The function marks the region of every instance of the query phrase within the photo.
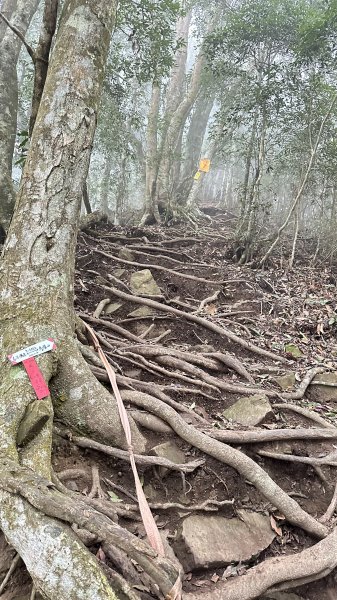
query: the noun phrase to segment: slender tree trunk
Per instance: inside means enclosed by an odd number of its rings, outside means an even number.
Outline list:
[[[214,99],[212,95],[207,98],[202,93],[197,100],[189,128],[186,141],[185,157],[184,161],[182,177],[177,194],[180,203],[185,204],[193,184],[193,177],[198,168],[205,136],[209,119],[214,103]]]
[[[103,179],[101,188],[100,201],[100,209],[104,214],[108,215],[109,211],[109,195],[111,175],[113,161],[111,156],[107,155],[105,158],[105,163],[103,175]]]
[[[141,221],[141,225],[151,222],[160,222],[160,218],[157,200],[156,189],[158,170],[158,122],[161,90],[160,83],[153,83],[152,88],[146,135],[146,177],[145,194],[144,213]]]
[[[200,90],[203,69],[206,63],[206,59],[202,48],[197,58],[192,74],[189,88],[187,94],[177,108],[173,115],[168,128],[164,146],[162,152],[160,166],[160,174],[158,177],[161,186],[156,188],[163,194],[163,201],[169,205],[171,204],[170,191],[170,172],[173,161],[177,141],[179,138],[180,132],[184,126],[187,118],[192,108]]]
[[[32,104],[29,126],[29,135],[31,136],[36,119],[38,110],[42,95],[46,79],[48,68],[49,55],[54,34],[56,29],[58,6],[58,0],[45,0],[44,12],[42,22],[41,30],[38,45],[35,52],[35,59],[34,64],[35,68]]]
[[[6,25],[6,29],[1,22],[0,51],[0,138],[1,142],[0,147],[0,224],[6,232],[13,212],[15,200],[15,193],[12,180],[12,163],[17,124],[18,98],[18,88],[16,67],[22,43],[17,35]],[[8,1],[4,6],[4,10],[8,6],[12,24],[24,35],[36,10],[39,0],[18,0],[11,5]]]
[[[35,437],[23,446],[19,455],[16,440],[19,426],[29,411],[39,406],[52,416],[53,409],[50,395],[40,405],[21,366],[12,367],[6,357],[10,353],[50,337],[56,341],[57,352],[44,354],[37,359],[46,381],[50,382],[55,413],[64,421],[83,430],[94,431],[101,438],[126,447],[114,398],[99,385],[82,359],[73,336],[73,284],[76,238],[84,183],[86,179],[96,122],[96,115],[104,70],[115,14],[115,3],[102,0],[66,0],[24,171],[14,214],[8,234],[0,267],[0,294],[1,300],[0,331],[0,460],[2,472],[11,473],[16,464],[18,471],[16,479],[25,489],[25,480],[20,479],[20,464],[50,481],[50,458],[52,431],[52,418],[35,430]],[[38,590],[48,600],[71,598],[75,600],[115,600],[115,595],[94,558],[63,522],[46,516],[33,507],[35,495],[28,495],[29,501],[2,489],[0,493],[0,526],[9,542],[22,557]],[[143,451],[145,443],[131,420],[135,447]]]
[[[298,191],[291,207],[284,222],[279,228],[275,239],[265,254],[260,263],[263,264],[276,246],[283,232],[287,226],[303,195],[305,189],[315,161],[324,128],[334,106],[337,100],[337,93],[333,99],[328,110],[321,123],[321,125],[317,135],[315,144],[311,150],[309,162]]]

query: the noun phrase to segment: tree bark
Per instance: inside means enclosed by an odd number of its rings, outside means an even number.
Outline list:
[[[213,94],[207,98],[201,93],[196,103],[187,135],[186,144],[184,164],[182,178],[177,194],[183,205],[191,190],[193,183],[193,176],[198,169],[198,165],[201,155],[204,140],[209,119],[214,102]]]
[[[162,152],[159,170],[158,179],[160,183],[160,187],[158,187],[158,192],[163,195],[163,201],[169,205],[171,204],[170,191],[170,173],[177,141],[181,130],[184,126],[187,118],[192,108],[200,90],[202,74],[206,61],[202,48],[201,49],[195,63],[191,78],[190,86],[186,95],[180,103],[174,113],[171,120],[167,131],[165,143]]]
[[[144,214],[141,221],[141,225],[150,222],[160,222],[160,218],[156,196],[156,184],[158,172],[158,122],[161,90],[160,83],[154,82],[152,86],[151,98],[148,119],[146,137],[146,182],[145,193]]]
[[[74,339],[73,284],[76,237],[84,184],[86,179],[96,122],[96,116],[104,69],[115,15],[116,3],[102,0],[66,0],[27,158],[15,210],[8,234],[0,267],[0,292],[1,304],[0,327],[0,461],[4,466],[8,459],[29,468],[50,480],[50,462],[53,403],[56,414],[71,426],[94,433],[98,437],[123,447],[125,443],[115,399],[99,385],[82,359]],[[23,558],[37,588],[45,598],[52,600],[60,598],[112,600],[116,597],[94,558],[63,523],[42,515],[27,502],[13,493],[2,490],[0,494],[0,526],[9,542]],[[50,383],[52,394],[42,402],[49,420],[35,430],[35,435],[18,453],[17,440],[18,430],[29,410],[40,405],[21,366],[11,367],[6,357],[10,353],[50,337],[56,341],[57,351],[39,356],[37,361],[46,381]],[[144,450],[144,441],[131,419],[134,446],[137,452]]]
[[[1,141],[0,148],[0,226],[7,231],[14,207],[15,195],[12,178],[12,163],[17,125],[18,95],[18,87],[16,67],[22,43],[18,36],[6,25],[1,22],[0,39],[0,137]],[[4,3],[4,14],[11,17],[11,22],[24,36],[38,5],[38,0],[18,0],[12,3],[8,2]]]

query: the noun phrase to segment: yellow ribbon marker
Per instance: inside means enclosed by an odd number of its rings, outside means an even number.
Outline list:
[[[199,165],[199,171],[203,172],[208,173],[210,169],[210,165],[211,163],[210,159],[201,159]]]

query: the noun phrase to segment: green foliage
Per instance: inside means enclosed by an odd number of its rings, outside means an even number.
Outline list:
[[[126,79],[136,77],[139,82],[145,82],[158,79],[167,74],[173,63],[175,50],[181,45],[181,40],[175,40],[175,25],[177,18],[181,13],[180,2],[175,0],[163,0],[159,2],[155,0],[123,0],[119,5],[117,21],[117,27],[127,38],[129,52],[119,53],[120,63],[115,63],[117,72],[122,71]]]

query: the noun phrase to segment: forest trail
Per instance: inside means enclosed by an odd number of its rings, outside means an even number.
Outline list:
[[[279,268],[263,271],[237,266],[228,254],[232,218],[220,211],[197,232],[187,227],[127,229],[98,225],[82,233],[78,242],[76,285],[76,306],[78,313],[100,333],[103,348],[118,368],[120,388],[126,389],[128,376],[130,388],[149,391],[156,386],[178,404],[186,420],[204,431],[219,432],[224,429],[232,434],[252,430],[269,434],[281,429],[296,431],[322,427],[319,416],[334,426],[337,421],[337,380],[335,374],[326,378],[332,385],[328,387],[313,385],[301,391],[301,383],[313,367],[328,372],[337,368],[335,279],[331,270],[314,269],[301,266],[289,274]],[[240,573],[263,558],[297,552],[311,544],[311,540],[303,531],[285,524],[281,514],[234,470],[185,443],[173,433],[166,432],[163,422],[151,422],[147,426],[159,432],[146,430],[149,449],[171,440],[184,452],[187,461],[206,457],[205,465],[186,475],[184,482],[177,471],[166,472],[164,479],[150,468],[143,470],[144,490],[153,506],[163,503],[178,503],[178,507],[167,510],[154,509],[159,527],[168,529],[179,555],[179,538],[184,518],[190,514],[219,515],[233,519],[241,508],[269,516],[277,534],[271,545],[257,557],[232,568],[232,573]],[[324,514],[332,498],[336,481],[334,467],[310,465],[258,456],[263,451],[302,457],[321,458],[333,453],[335,440],[290,439],[239,446],[265,469],[276,482],[296,499],[304,510],[318,518]],[[56,470],[72,467],[86,470],[87,477],[77,482],[80,490],[90,489],[90,465],[97,463],[105,495],[109,492],[108,479],[134,496],[134,486],[127,463],[77,448],[68,442],[61,456],[58,451]],[[128,295],[137,292],[136,272],[142,272],[140,292],[154,294],[155,300],[228,329],[238,337],[280,357],[280,363],[256,354],[198,324],[109,293],[107,288],[114,287]],[[261,406],[250,418],[245,407],[242,415],[248,419],[246,426],[224,416],[224,411],[243,397],[252,395],[255,387],[260,398],[264,390],[272,407],[259,422]],[[184,588],[191,592],[211,588],[227,568],[223,566],[186,574]],[[300,589],[300,597],[324,600],[328,583],[324,581]],[[318,423],[292,411],[279,409],[283,392],[285,401],[311,411]],[[125,523],[133,533],[144,534],[143,526],[131,519]],[[213,500],[212,513],[187,509]],[[233,358],[235,369],[216,360],[217,352]],[[135,336],[134,341],[108,328],[111,323]],[[145,414],[128,404],[136,419],[141,423]],[[236,393],[226,390],[224,384],[246,388]],[[103,382],[107,377],[99,367],[92,367]],[[235,499],[233,505],[215,506],[218,502]],[[173,362],[184,357],[182,353],[193,355],[184,363]],[[298,390],[302,398],[285,400]],[[120,491],[116,492],[123,503],[130,500]],[[217,363],[213,369],[208,368],[207,360]],[[115,348],[111,351],[104,343],[104,339]],[[193,373],[193,366],[201,370]],[[152,279],[145,269],[151,270]]]
[[[337,311],[335,296],[336,282],[332,271],[300,266],[288,273],[277,266],[264,271],[237,266],[230,256],[231,217],[216,210],[209,222],[196,231],[185,227],[116,228],[100,223],[81,232],[78,241],[75,287],[75,306],[77,314],[95,329],[103,349],[117,374],[117,381],[127,408],[147,436],[147,455],[161,456],[186,467],[185,473],[149,464],[138,464],[143,487],[160,530],[164,530],[185,571],[183,588],[189,594],[211,593],[219,581],[244,575],[248,568],[268,558],[296,553],[312,545],[313,539],[302,529],[291,525],[279,509],[234,469],[206,454],[192,444],[176,435],[167,423],[134,405],[132,394],[139,390],[172,404],[186,423],[241,450],[255,461],[306,512],[319,520],[328,509],[335,490],[337,401],[336,344]],[[132,474],[127,460],[108,455],[84,437],[71,437],[61,425],[55,436],[53,468],[70,491],[102,501],[128,530],[142,538],[146,535],[137,508]],[[298,599],[329,600],[335,584],[332,576],[294,590]],[[86,541],[100,561],[125,574],[125,563],[109,553],[109,548],[94,538]],[[107,375],[82,332],[81,339],[83,353],[100,381],[107,383]],[[225,534],[228,523],[239,528],[239,535],[232,529],[233,548],[227,543],[225,558],[221,561],[215,548],[217,536]],[[132,564],[128,575],[139,598],[150,598],[148,585]],[[25,574],[18,569],[2,599],[15,598],[15,586],[25,587]],[[193,523],[206,537],[203,548],[193,546]],[[247,518],[254,538],[248,542],[239,540],[246,535],[240,528]],[[215,516],[224,517],[219,530],[209,519]],[[207,324],[212,324],[225,333],[209,329]],[[293,409],[285,410],[284,403],[292,404]],[[150,306],[152,301],[168,308]],[[309,385],[315,372],[322,372]]]

